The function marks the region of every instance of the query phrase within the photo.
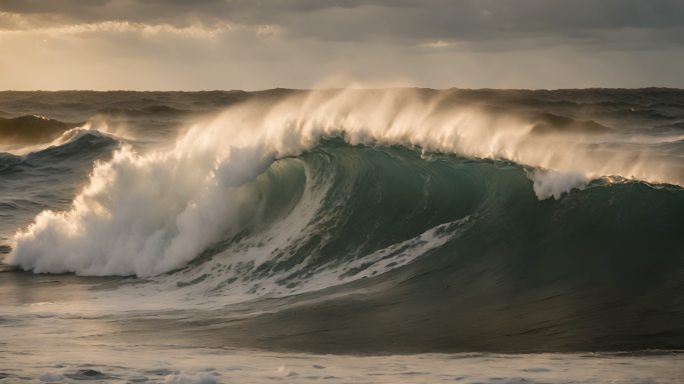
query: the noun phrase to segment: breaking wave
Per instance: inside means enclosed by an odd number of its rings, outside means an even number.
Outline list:
[[[524,266],[527,260],[545,255],[573,271],[585,261],[569,257],[610,244],[628,260],[637,249],[669,252],[653,263],[666,264],[680,255],[678,237],[684,227],[683,171],[677,154],[653,148],[654,140],[667,143],[681,139],[672,135],[658,139],[604,129],[591,133],[592,124],[583,124],[578,132],[539,132],[538,121],[472,107],[444,109],[439,99],[426,99],[407,91],[360,92],[347,90],[296,95],[274,103],[247,102],[231,107],[218,117],[193,125],[170,150],[139,151],[130,143],[85,127],[69,131],[45,148],[34,148],[28,157],[67,158],[116,150],[111,158],[96,163],[87,183],[68,208],[61,211],[44,210],[27,229],[16,233],[6,262],[34,272],[153,277],[170,289],[200,289],[204,295],[240,295],[286,294],[316,290],[358,279],[375,277],[423,258],[459,260],[487,254],[493,244],[501,245]],[[21,157],[1,161],[15,167]],[[78,145],[77,154],[66,151]]]

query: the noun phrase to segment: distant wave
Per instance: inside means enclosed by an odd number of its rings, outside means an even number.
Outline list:
[[[60,137],[68,130],[79,124],[68,124],[57,120],[44,118],[39,116],[29,115],[19,117],[11,118],[0,117],[0,143],[5,145],[9,144],[22,145],[32,145],[50,142]]]

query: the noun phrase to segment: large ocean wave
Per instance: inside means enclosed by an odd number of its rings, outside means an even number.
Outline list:
[[[66,211],[43,211],[27,229],[16,234],[7,262],[38,273],[76,272],[81,275],[135,275],[148,278],[181,268],[193,260],[221,259],[219,271],[235,266],[214,284],[227,289],[235,279],[255,281],[247,291],[264,290],[266,276],[274,283],[269,290],[292,291],[292,287],[320,287],[361,277],[369,277],[406,264],[427,253],[439,253],[476,222],[487,222],[487,237],[506,237],[510,232],[495,230],[497,224],[512,221],[521,209],[543,217],[549,204],[538,200],[567,198],[553,205],[556,210],[574,200],[586,200],[573,209],[580,215],[567,225],[574,230],[601,222],[591,204],[603,193],[611,194],[611,205],[627,204],[616,215],[626,216],[638,193],[619,198],[621,191],[653,183],[643,204],[656,205],[665,198],[674,200],[658,220],[668,221],[667,228],[680,228],[683,221],[670,215],[679,204],[684,175],[679,158],[653,149],[654,142],[676,142],[678,136],[654,137],[582,130],[539,133],[539,121],[491,112],[479,107],[442,109],[439,99],[424,99],[409,91],[362,92],[351,90],[298,95],[273,103],[244,103],[228,109],[221,116],[195,124],[169,151],[153,150],[141,155],[125,142],[110,160],[97,163],[86,185]],[[86,128],[70,131],[34,156],[80,156],[100,133]],[[545,233],[561,239],[568,230],[544,231],[531,223],[524,235],[540,231],[538,246]],[[631,233],[628,225],[621,236],[652,243],[652,233]],[[607,232],[594,234],[598,240],[609,236]],[[211,273],[202,273],[199,277],[204,282]]]
[[[681,136],[679,130],[644,131],[540,114],[502,112],[480,105],[460,106],[410,90],[365,91],[345,90],[298,93],[280,98],[242,102],[178,131],[178,138],[155,143],[119,134],[97,119],[48,143],[19,147],[0,155],[0,174],[5,182],[2,231],[21,227],[7,243],[12,247],[4,262],[38,273],[134,276],[108,284],[115,300],[128,297],[127,308],[175,308],[188,301],[195,308],[219,308],[232,303],[249,303],[255,299],[284,298],[275,321],[293,321],[286,309],[294,296],[337,301],[327,322],[376,334],[367,322],[384,316],[374,303],[402,303],[391,309],[399,319],[427,318],[426,327],[412,324],[404,342],[426,336],[435,349],[484,348],[487,337],[500,338],[497,330],[521,335],[513,349],[542,342],[526,333],[533,325],[553,349],[574,344],[573,333],[606,349],[622,345],[677,347],[680,339],[682,262],[681,235],[684,231],[684,179]],[[439,333],[458,334],[451,321],[491,335],[458,346],[440,344]],[[336,298],[360,290],[366,293],[361,304]],[[656,334],[639,334],[649,325],[657,325]],[[508,310],[505,325],[494,314]],[[307,314],[295,328],[314,321]],[[311,347],[324,340],[309,340]]]

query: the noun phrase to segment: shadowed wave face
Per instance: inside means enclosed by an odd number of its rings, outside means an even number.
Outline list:
[[[6,240],[12,248],[5,262],[33,272],[131,276],[106,285],[108,297],[130,297],[130,306],[143,310],[151,296],[164,310],[201,309],[212,315],[183,326],[183,333],[208,345],[271,346],[321,352],[358,352],[627,350],[684,347],[684,270],[681,234],[684,230],[683,138],[671,120],[668,129],[654,130],[597,122],[594,115],[567,118],[536,110],[495,109],[483,104],[454,105],[443,93],[428,97],[417,91],[342,91],[275,95],[239,103],[220,114],[190,123],[169,146],[164,140],[152,144],[129,135],[124,139],[95,124],[70,131],[49,146],[22,156],[0,154],[0,175],[8,180],[2,210],[13,226],[29,225]],[[29,190],[28,198],[10,200],[21,190]],[[257,310],[264,315],[246,318],[239,314]]]
[[[5,144],[18,144],[23,145],[38,144],[50,142],[59,137],[70,128],[68,124],[52,119],[48,119],[31,115],[12,118],[6,118],[0,117],[0,143]]]

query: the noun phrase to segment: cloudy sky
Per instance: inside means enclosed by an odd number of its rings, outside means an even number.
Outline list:
[[[437,88],[548,88],[665,86],[684,88],[684,0],[675,0],[297,0],[0,0],[0,90],[115,89],[154,90],[264,89],[277,87],[302,88],[344,85],[353,80],[369,86],[407,85]]]

